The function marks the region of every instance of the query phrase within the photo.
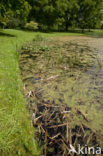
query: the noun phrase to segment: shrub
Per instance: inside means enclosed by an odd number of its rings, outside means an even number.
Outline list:
[[[8,22],[7,24],[8,28],[13,28],[14,29],[20,27],[21,23],[21,20],[19,18],[11,17]]]
[[[33,30],[31,31],[36,30],[38,29],[38,23],[34,22],[35,21],[30,21],[30,23],[27,23],[25,26],[26,29],[29,30]]]

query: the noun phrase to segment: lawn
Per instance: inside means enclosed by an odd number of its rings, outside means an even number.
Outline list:
[[[19,68],[18,61],[18,50],[21,46],[21,45],[27,41],[32,40],[35,36],[36,34],[40,34],[46,37],[63,36],[78,36],[83,35],[85,34],[75,33],[57,33],[59,32],[51,33],[44,33],[32,32],[28,32],[17,30],[2,30],[4,31],[0,31],[0,155],[25,155],[34,155],[35,151],[34,152],[33,131],[32,124],[30,118],[30,116],[26,109],[25,104],[26,103],[24,97],[23,99],[22,87],[22,83],[21,81]],[[103,31],[97,31],[90,33],[86,33],[86,35],[92,35],[95,37],[102,37],[103,35]]]
[[[21,83],[19,70],[18,63],[18,57],[17,50],[23,42],[33,39],[34,35],[34,33],[27,33],[22,31],[10,30],[0,31],[0,155],[17,155],[25,155],[28,153],[33,155],[33,144],[32,140],[33,136],[32,126],[27,112],[25,106],[25,101],[23,97],[21,89],[22,87],[22,83]]]

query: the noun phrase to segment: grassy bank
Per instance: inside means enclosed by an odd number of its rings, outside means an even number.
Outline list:
[[[22,84],[20,79],[20,75],[18,65],[18,59],[17,48],[19,48],[24,41],[30,40],[34,37],[34,33],[27,33],[20,31],[10,30],[0,31],[0,155],[25,155],[29,154],[33,155],[33,131],[32,126],[30,122],[29,117],[25,108],[25,101],[22,95],[21,88],[22,88]]]
[[[38,32],[27,32],[15,30],[3,30],[5,31],[0,31],[0,155],[14,155],[12,156],[19,155],[23,155],[21,156],[30,155],[35,155],[34,147],[33,142],[33,132],[32,125],[30,121],[30,118],[26,110],[25,105],[25,101],[23,97],[21,89],[22,87],[22,83],[20,77],[20,73],[18,63],[18,56],[17,49],[25,42],[33,39]],[[82,35],[84,34],[72,33],[60,33],[56,32],[54,33],[38,33],[47,37],[52,36],[77,36]]]

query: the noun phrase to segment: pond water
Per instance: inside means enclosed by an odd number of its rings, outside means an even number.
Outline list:
[[[54,41],[50,40],[42,41],[35,41],[31,43],[28,43],[22,47],[21,51],[20,62],[20,66],[22,78],[24,85],[24,93],[27,97],[27,101],[29,101],[28,106],[29,110],[31,111],[36,108],[38,104],[38,100],[33,97],[29,98],[31,94],[36,93],[40,98],[44,100],[49,101],[49,103],[57,104],[61,106],[67,106],[75,110],[76,109],[80,110],[87,120],[89,127],[95,131],[98,131],[103,136],[103,51],[102,44],[99,48],[96,46],[91,46],[91,42],[93,45],[94,43],[90,38],[89,43],[87,43],[88,39],[80,40],[76,40],[68,41],[68,39],[65,41]]]

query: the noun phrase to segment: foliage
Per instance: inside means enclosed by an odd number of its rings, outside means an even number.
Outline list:
[[[47,29],[52,29],[54,25],[56,25],[58,26],[58,30],[68,30],[68,27],[74,27],[72,28],[79,27],[83,29],[85,28],[88,29],[93,28],[97,28],[101,26],[101,22],[102,18],[101,13],[101,9],[102,1],[100,0],[95,1],[95,0],[57,0],[53,1],[49,0],[41,1],[43,0],[28,0],[29,4],[33,6],[31,10],[31,12],[29,18],[35,18],[39,24],[43,26],[39,28],[44,30],[43,25]],[[47,25],[47,28],[46,27]]]
[[[31,7],[27,1],[23,0],[12,1],[6,0],[8,1],[3,0],[5,1],[1,1],[0,4],[0,23],[1,27],[8,25],[8,27],[12,28],[13,27],[17,25],[17,26],[20,25],[21,27],[21,23],[24,23],[25,24],[27,20],[28,15],[30,11]],[[16,25],[15,23],[16,20]],[[18,22],[19,21],[21,22]]]
[[[35,21],[30,21],[30,23],[27,23],[25,26],[26,29],[29,30],[37,30],[38,28],[38,23],[34,22]]]
[[[21,20],[18,18],[11,17],[8,21],[7,24],[8,27],[11,28],[18,28],[21,24]]]
[[[5,0],[0,2],[0,23],[1,27],[7,27],[5,26],[12,28],[18,27],[18,26],[22,28],[26,23],[28,21],[32,21],[36,20],[38,22],[40,31],[41,30],[51,30],[55,27],[56,28],[58,28],[58,30],[65,30],[67,31],[69,27],[74,27],[72,28],[78,27],[82,29],[99,28],[101,27],[101,22],[103,18],[102,7],[103,9],[102,0],[61,0],[51,0],[21,0],[13,1]],[[10,17],[10,13],[11,11],[11,15]]]
[[[80,8],[78,14],[78,23],[80,28],[85,29],[97,28],[99,27],[100,29],[102,19],[101,12],[100,14],[101,10],[101,4],[102,4],[101,0],[95,0],[97,1],[93,0],[79,0],[79,4]]]

